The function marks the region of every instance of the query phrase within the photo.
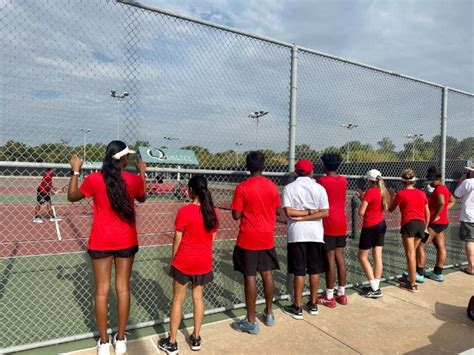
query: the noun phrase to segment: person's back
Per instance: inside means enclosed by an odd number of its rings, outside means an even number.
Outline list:
[[[329,206],[330,213],[328,217],[323,219],[324,234],[330,236],[342,236],[347,234],[347,222],[345,210],[346,201],[347,185],[348,185],[347,180],[344,176],[338,175],[328,175],[319,178],[317,182],[324,187],[328,196]]]
[[[461,199],[462,204],[461,209],[460,221],[474,223],[474,178],[470,178],[465,180],[456,188],[455,192],[455,196]]]

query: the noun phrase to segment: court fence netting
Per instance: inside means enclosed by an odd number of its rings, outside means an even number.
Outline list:
[[[96,334],[92,304],[94,290],[89,258],[85,252],[92,219],[91,202],[69,203],[66,198],[70,155],[77,152],[85,161],[83,175],[99,170],[107,142],[119,138],[135,148],[140,146],[160,148],[164,151],[193,150],[197,164],[151,164],[148,169],[148,201],[137,206],[140,249],[135,262],[131,282],[132,302],[129,329],[167,323],[172,291],[168,271],[176,210],[186,202],[186,183],[191,175],[206,174],[222,220],[214,249],[214,281],[205,289],[206,313],[215,313],[244,306],[242,277],[232,269],[232,253],[239,226],[231,217],[230,204],[235,185],[245,179],[244,159],[249,150],[261,150],[267,158],[267,175],[281,188],[294,178],[294,162],[301,157],[314,161],[317,175],[322,173],[320,157],[323,152],[339,152],[345,159],[339,172],[348,177],[349,185],[346,210],[349,221],[347,255],[349,285],[357,286],[366,281],[357,258],[359,223],[354,189],[365,186],[364,175],[372,167],[381,171],[390,187],[400,188],[399,175],[404,168],[412,168],[423,178],[429,165],[437,165],[452,192],[468,161],[474,159],[474,94],[268,38],[149,7],[134,1],[90,0],[48,0],[37,2],[18,0],[0,2],[0,114],[2,127],[0,141],[0,352],[5,353],[86,338]],[[398,231],[399,215],[387,213],[388,230],[384,252],[384,279],[397,278],[405,268],[405,258]],[[44,209],[42,224],[33,223],[37,187],[46,168],[54,168],[52,201],[60,221],[50,222]],[[279,216],[275,230],[277,251],[282,269],[275,272],[276,299],[288,298],[285,219]],[[465,259],[463,244],[458,238],[460,203],[450,211],[451,223],[447,233],[448,267],[460,265]],[[115,299],[111,292],[110,325],[116,324]],[[427,266],[432,267],[436,256],[433,246],[429,246]],[[185,317],[192,317],[192,305],[188,297],[185,306]],[[263,288],[258,282],[259,302],[263,302]]]

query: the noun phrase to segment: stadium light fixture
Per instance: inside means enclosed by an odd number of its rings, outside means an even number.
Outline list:
[[[413,134],[408,134],[404,137],[412,140],[412,161],[415,161],[415,151],[416,139],[424,136],[424,134],[420,133],[411,133]]]
[[[349,132],[358,127],[358,124],[348,123],[347,124],[343,124],[339,126],[346,129],[349,131]],[[347,148],[346,158],[346,162],[349,163],[350,161],[350,140],[349,140]]]
[[[248,117],[256,120],[257,125],[256,136],[256,150],[258,150],[258,135],[260,119],[265,116],[270,112],[267,111],[256,111],[248,114]]]
[[[119,140],[120,136],[120,101],[126,97],[129,96],[129,93],[125,91],[120,93],[116,93],[118,92],[114,90],[111,90],[110,93],[111,97],[117,99],[117,138],[115,139]]]

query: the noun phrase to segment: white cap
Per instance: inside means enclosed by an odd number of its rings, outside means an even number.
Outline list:
[[[366,179],[372,181],[378,181],[376,180],[382,177],[381,172],[375,169],[371,169],[373,170],[368,171],[366,175]]]
[[[126,148],[121,151],[120,151],[112,156],[113,159],[120,160],[121,158],[122,157],[128,154],[133,153],[131,154],[135,153],[135,151],[128,148],[128,145]]]
[[[464,168],[470,171],[474,171],[474,163],[472,162],[471,162],[467,164],[469,165]]]

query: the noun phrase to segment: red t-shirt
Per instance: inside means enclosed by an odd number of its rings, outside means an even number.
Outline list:
[[[237,241],[236,245],[242,248],[250,250],[261,250],[272,249],[274,246],[274,229],[276,222],[276,213],[281,204],[278,188],[272,181],[267,178],[262,176],[252,177],[237,185],[233,198],[231,208],[242,213]]]
[[[138,244],[136,225],[126,223],[112,210],[106,190],[106,185],[101,172],[88,175],[84,180],[79,189],[83,194],[87,198],[93,197],[93,208],[94,216],[88,244],[88,249],[95,250],[116,250],[129,248]],[[141,177],[124,171],[122,175],[125,181],[131,204],[133,204],[134,198],[139,198],[144,196],[144,185]]]
[[[418,189],[415,188],[411,189],[404,189],[398,192],[397,193],[393,202],[394,206],[399,206],[401,215],[401,226],[403,226],[411,220],[419,220],[425,223],[425,206],[428,202],[428,200],[425,193]]]
[[[53,186],[53,171],[46,171],[43,176],[42,180],[37,188],[37,191],[44,194],[48,194],[50,193]]]
[[[371,187],[364,193],[363,201],[367,201],[368,205],[365,212],[363,220],[363,227],[369,227],[374,226],[378,224],[384,220],[382,201],[382,196],[379,187]]]
[[[212,252],[213,236],[217,229],[217,225],[212,231],[206,231],[204,224],[204,220],[200,209],[200,205],[192,204],[188,204],[178,210],[175,222],[175,230],[183,233],[176,255],[172,261],[171,265],[183,273],[189,275],[200,275],[208,273],[212,271]],[[217,211],[215,211],[217,218],[218,216]]]
[[[324,235],[331,236],[345,236],[347,233],[347,221],[345,212],[347,184],[347,179],[343,176],[339,175],[335,176],[330,175],[321,177],[316,181],[323,186],[327,192],[329,204],[329,217],[323,219]]]
[[[449,224],[448,213],[447,214],[448,208],[448,203],[451,196],[450,192],[445,185],[441,185],[436,186],[434,191],[431,194],[429,199],[430,219],[430,223],[435,224]],[[437,208],[437,195],[444,195],[444,201],[445,203],[437,221],[433,221]]]

